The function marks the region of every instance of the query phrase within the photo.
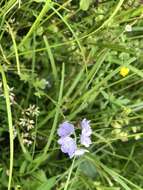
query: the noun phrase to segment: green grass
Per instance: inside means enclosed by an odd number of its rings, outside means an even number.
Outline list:
[[[0,114],[1,127],[0,128],[0,190],[79,190],[83,189],[88,190],[143,190],[143,163],[142,159],[143,145],[143,132],[142,128],[143,124],[143,78],[143,57],[142,53],[143,47],[143,3],[138,0],[106,0],[108,1],[101,0],[97,1],[93,0],[57,0],[31,0],[27,1],[5,0],[1,0],[0,5]],[[67,155],[61,152],[58,142],[57,130],[60,123],[67,120],[73,123],[77,129],[77,134],[79,123],[84,118],[90,119],[93,132],[92,137],[92,144],[84,156],[69,159]],[[124,77],[119,73],[122,66],[129,68],[129,73]],[[132,27],[131,31],[124,30],[128,24]],[[23,124],[25,118],[31,124]],[[30,106],[35,104],[34,108]],[[34,109],[30,112],[28,109]],[[37,111],[38,107],[40,112]]]

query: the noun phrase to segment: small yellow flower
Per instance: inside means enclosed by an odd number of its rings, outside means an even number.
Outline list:
[[[124,77],[127,75],[128,75],[129,71],[129,68],[128,68],[124,66],[123,65],[120,69],[120,75]]]

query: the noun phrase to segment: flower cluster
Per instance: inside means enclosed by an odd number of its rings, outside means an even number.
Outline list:
[[[9,91],[10,104],[12,105],[16,104],[14,91],[14,87],[10,88],[7,84],[7,87]],[[2,87],[2,82],[0,82],[0,97],[6,98],[5,97]]]
[[[58,144],[60,144],[62,152],[68,154],[69,157],[71,158],[75,156],[80,156],[84,154],[86,152],[88,152],[88,150],[83,148],[78,148],[76,140],[77,139],[76,137],[74,125],[67,121],[66,121],[61,124],[60,124],[58,129],[57,132],[60,138],[58,141]],[[82,145],[86,147],[86,148],[89,147],[92,142],[91,143],[91,138],[92,130],[90,126],[90,121],[86,120],[88,119],[83,119],[80,124],[81,128],[80,143]],[[74,135],[75,138],[71,137],[71,135]]]
[[[22,134],[23,143],[27,145],[28,146],[32,144],[34,139],[35,139],[34,131],[35,131],[34,129],[36,122],[35,122],[37,117],[38,117],[40,113],[39,109],[40,108],[35,105],[30,105],[28,108],[23,110],[22,113],[22,117],[19,119],[18,123],[17,123],[20,128],[22,132],[21,134]]]
[[[35,116],[39,116],[40,112],[39,109],[40,108],[35,106],[37,105],[31,105],[26,109],[22,111],[23,116],[24,114],[28,116],[34,117]]]

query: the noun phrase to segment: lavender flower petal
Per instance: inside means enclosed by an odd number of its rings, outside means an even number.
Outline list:
[[[90,137],[82,134],[80,137],[80,140],[81,144],[85,146],[85,147],[89,147],[90,145],[91,144],[92,144]]]
[[[75,140],[70,137],[67,136],[67,137],[60,138],[58,141],[58,142],[61,146],[61,150],[63,153],[67,153],[71,159],[73,157],[75,152],[77,148],[77,146]]]
[[[63,122],[63,123],[59,125],[59,130],[58,128],[57,132],[60,137],[64,137],[69,136],[74,133],[74,125],[73,125],[67,121]]]
[[[82,131],[82,135],[86,136],[90,136],[92,134],[92,130],[90,126],[90,121],[84,118],[81,122]]]

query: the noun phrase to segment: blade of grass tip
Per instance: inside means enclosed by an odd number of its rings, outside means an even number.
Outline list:
[[[46,47],[49,57],[51,64],[53,74],[56,84],[58,81],[58,76],[56,66],[54,59],[53,53],[52,52],[48,41],[45,35],[44,38],[43,36]]]
[[[51,8],[61,19],[69,29],[70,30],[72,34],[75,39],[75,40],[77,43],[81,52],[81,56],[82,55],[85,67],[86,71],[87,69],[85,58],[84,52],[81,45],[79,40],[75,33],[71,27],[68,23],[63,17],[55,8],[50,5]]]
[[[7,113],[8,121],[9,130],[10,146],[10,162],[9,175],[8,190],[12,189],[11,188],[12,177],[13,169],[13,165],[14,149],[14,145],[13,141],[14,137],[13,132],[12,115],[10,103],[9,91],[7,83],[7,80],[3,69],[1,65],[0,66],[0,73],[1,71],[3,85],[5,98],[6,102]]]
[[[8,23],[7,21],[6,24],[8,26],[9,32],[11,36],[14,48],[16,60],[17,68],[18,75],[22,74],[21,73],[20,69],[20,65],[18,53],[17,45],[15,40],[15,36],[13,31],[11,27]]]
[[[40,13],[33,24],[28,32],[21,42],[18,47],[21,47],[27,40],[36,29],[39,24],[41,20],[45,15],[49,9],[50,8],[49,4],[50,6],[51,0],[47,0],[45,4]]]
[[[69,189],[68,188],[68,184],[69,185],[72,172],[74,168],[75,158],[75,156],[72,162],[71,167],[70,167],[67,179],[64,189],[65,190]]]

